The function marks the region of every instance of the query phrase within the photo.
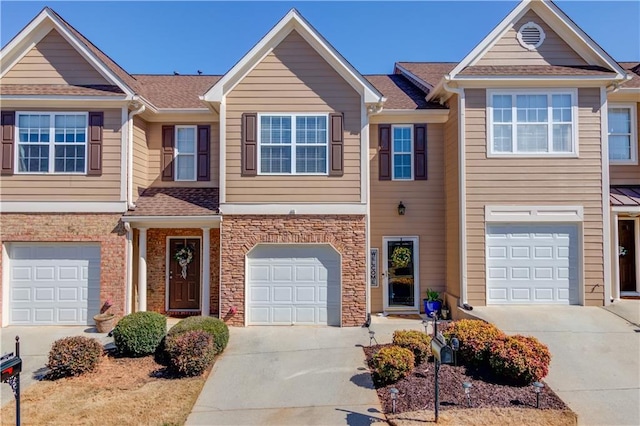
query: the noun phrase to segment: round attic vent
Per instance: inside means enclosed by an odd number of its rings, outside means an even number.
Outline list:
[[[543,42],[545,38],[545,34],[543,29],[540,26],[533,22],[528,22],[520,27],[517,33],[517,38],[520,44],[524,47],[529,50],[533,50],[539,47]]]

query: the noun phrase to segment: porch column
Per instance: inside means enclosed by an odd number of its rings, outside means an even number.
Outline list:
[[[139,228],[139,254],[138,277],[138,311],[147,311],[147,228]]]
[[[202,228],[203,235],[202,244],[202,256],[203,260],[202,269],[202,299],[201,304],[202,310],[201,314],[204,316],[210,316],[210,228]]]

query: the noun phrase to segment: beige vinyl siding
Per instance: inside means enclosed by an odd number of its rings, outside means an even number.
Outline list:
[[[459,219],[460,215],[459,190],[459,166],[458,157],[459,149],[458,145],[459,139],[459,115],[458,96],[454,95],[447,102],[450,111],[448,120],[444,127],[444,166],[445,210],[445,238],[446,260],[446,285],[447,293],[458,298],[460,297],[460,240]]]
[[[602,169],[600,117],[600,90],[596,88],[578,89],[579,123],[579,158],[486,158],[486,91],[482,89],[466,89],[466,168],[468,297],[470,305],[485,305],[485,230],[484,209],[486,205],[580,205],[584,207],[583,237],[583,253],[584,271],[582,291],[587,305],[603,305],[603,270],[602,187],[601,173]]]
[[[133,201],[135,202],[142,191],[148,187],[148,161],[149,153],[147,135],[147,129],[148,125],[146,121],[134,115],[133,122]]]
[[[509,29],[497,43],[486,52],[476,65],[487,65],[491,66],[506,65],[566,65],[579,66],[588,64],[534,12],[529,10],[513,27]],[[529,22],[533,22],[542,27],[545,33],[545,40],[537,49],[530,51],[522,46],[517,39],[517,33],[521,26]]]
[[[444,146],[444,124],[427,124],[428,181],[379,181],[378,176],[379,167],[377,151],[378,145],[378,125],[370,125],[371,216],[371,247],[379,249],[378,279],[379,287],[371,289],[371,304],[372,312],[381,312],[383,308],[383,294],[384,278],[381,274],[383,270],[383,236],[419,236],[419,270],[420,300],[424,297],[427,288],[432,288],[441,292],[445,291],[445,239]],[[398,216],[397,207],[401,200],[406,207],[406,215]]]
[[[52,30],[6,73],[2,80],[2,84],[57,84],[80,85],[105,85],[110,83],[90,64],[55,30]]]
[[[360,162],[361,100],[359,94],[294,30],[242,80],[227,97],[226,104],[227,115],[226,130],[226,202],[260,202],[273,203],[284,202],[316,203],[333,202],[360,202]],[[323,113],[344,112],[344,175],[340,177],[316,176],[269,176],[241,177],[241,115],[246,112],[269,113]]]
[[[121,179],[121,135],[122,121],[120,108],[104,110],[103,147],[102,176],[93,176],[65,174],[15,174],[11,176],[1,176],[0,181],[2,199],[6,201],[120,201]],[[62,111],[79,111],[76,109],[65,109]],[[34,110],[24,108],[19,111]]]
[[[610,185],[640,185],[640,164],[632,165],[622,165],[610,164]],[[636,146],[636,153],[640,158],[640,103],[638,103],[636,110],[637,113],[636,122],[637,127],[636,132],[636,138],[635,142]]]
[[[219,122],[199,123],[182,123],[178,122],[166,123],[154,123],[147,123],[148,161],[147,160],[148,170],[148,186],[159,187],[219,187],[219,153],[220,149],[219,138]],[[161,176],[162,133],[162,125],[211,125],[210,170],[211,181],[162,181]]]

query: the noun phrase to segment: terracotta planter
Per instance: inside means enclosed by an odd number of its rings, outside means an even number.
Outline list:
[[[111,331],[115,327],[116,319],[115,314],[98,314],[93,317],[97,331],[100,333],[107,333]]]

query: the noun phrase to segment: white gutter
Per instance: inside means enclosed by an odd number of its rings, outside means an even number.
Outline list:
[[[136,109],[131,111],[128,116],[128,133],[127,156],[127,206],[130,210],[135,208],[135,204],[133,201],[133,150],[134,146],[133,135],[133,117],[145,111],[146,107],[144,103],[140,103],[140,106]],[[133,108],[138,103],[132,103]]]
[[[450,87],[447,80],[442,86],[445,91],[458,95],[458,106],[459,110],[458,129],[458,163],[459,171],[458,175],[459,179],[459,225],[460,263],[459,267],[460,271],[460,296],[459,305],[462,306],[468,303],[467,294],[467,286],[468,282],[467,269],[467,247],[466,224],[466,179],[465,132],[465,94],[464,89]]]

